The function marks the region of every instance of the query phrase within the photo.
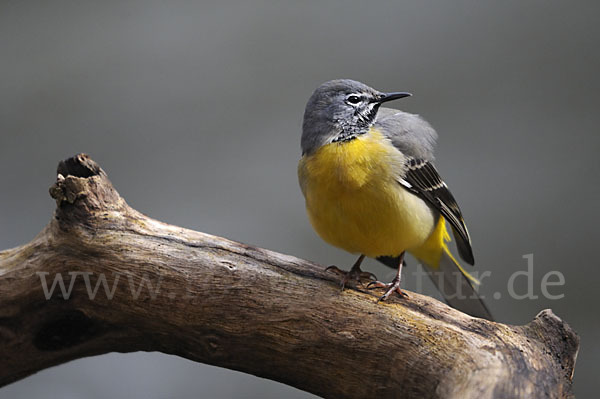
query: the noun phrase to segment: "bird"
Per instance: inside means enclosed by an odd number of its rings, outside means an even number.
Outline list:
[[[385,292],[376,302],[385,301],[394,293],[405,299],[409,297],[401,288],[401,277],[405,254],[409,253],[424,265],[425,269],[449,305],[475,317],[493,319],[487,307],[477,293],[476,287],[479,282],[466,271],[450,250],[448,244],[451,240],[448,228],[452,231],[460,259],[473,266],[474,260],[471,239],[461,211],[454,197],[434,165],[434,150],[437,134],[430,124],[418,115],[383,107],[384,103],[412,96],[409,92],[381,92],[363,83],[349,79],[336,79],[324,83],[317,87],[306,104],[302,126],[301,145],[302,155],[298,164],[298,178],[310,222],[316,232],[326,243],[360,256],[348,272],[331,265],[326,269],[342,275],[342,290],[350,280],[362,284],[362,279],[369,279],[368,289],[384,288]],[[374,258],[397,270],[391,283],[379,282],[372,273],[362,271],[360,267],[365,257]]]

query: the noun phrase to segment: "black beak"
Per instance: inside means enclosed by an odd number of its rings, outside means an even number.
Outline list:
[[[407,92],[392,92],[390,93],[386,93],[379,97],[373,100],[373,102],[379,103],[379,104],[390,101],[406,97],[408,97],[412,96],[412,94]]]

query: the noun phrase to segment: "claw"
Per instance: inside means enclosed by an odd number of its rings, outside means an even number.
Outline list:
[[[364,272],[359,269],[358,270],[354,269],[354,268],[347,272],[341,269],[334,265],[330,265],[324,270],[327,272],[332,272],[341,276],[342,277],[341,286],[342,291],[349,281],[356,281],[356,283],[362,287],[364,287],[362,280],[364,279],[373,280],[377,277],[372,273],[368,272]]]
[[[368,284],[366,288],[368,289],[381,288],[388,288],[388,285],[390,284],[383,283],[379,281],[375,280],[377,281],[372,281]]]
[[[378,281],[372,281],[367,285],[367,289],[384,288],[388,290],[376,301],[378,302],[387,300],[390,295],[394,292],[398,293],[399,297],[408,299],[410,297],[400,289],[400,279],[395,279],[390,283],[385,283]]]
[[[338,267],[334,265],[330,265],[324,270],[327,272],[332,272],[342,277],[342,279],[340,285],[342,292],[345,287],[345,286],[349,279],[349,277],[348,277],[350,273],[338,268]]]
[[[377,280],[377,276],[370,272],[361,272],[360,274],[360,278],[362,279]]]

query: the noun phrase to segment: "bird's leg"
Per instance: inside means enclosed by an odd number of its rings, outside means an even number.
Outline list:
[[[333,265],[326,268],[325,271],[331,271],[337,274],[342,276],[341,288],[343,290],[345,286],[348,282],[352,280],[358,282],[358,284],[362,285],[361,279],[375,280],[376,276],[369,272],[364,272],[359,268],[366,255],[360,255],[360,256],[348,272],[344,271]]]
[[[401,275],[402,268],[404,261],[404,251],[399,258],[399,264],[396,276],[394,278],[391,283],[383,283],[379,281],[373,281],[368,284],[366,288],[385,288],[387,289],[383,296],[380,297],[377,302],[381,301],[385,301],[393,292],[397,292],[401,297],[406,298],[409,296],[400,289]]]

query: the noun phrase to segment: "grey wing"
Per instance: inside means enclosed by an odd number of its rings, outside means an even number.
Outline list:
[[[474,260],[470,237],[460,209],[455,199],[442,179],[432,163],[424,159],[408,158],[406,165],[406,174],[400,182],[403,186],[427,202],[441,213],[450,224],[453,230],[457,243],[457,247],[461,258],[471,265],[474,264]]]
[[[390,139],[393,145],[408,157],[407,164],[407,173],[403,183],[405,187],[423,199],[440,212],[452,226],[461,258],[470,264],[474,263],[470,237],[462,216],[460,209],[455,199],[431,162],[434,158],[433,151],[437,134],[430,124],[418,115],[412,114],[390,108],[380,108],[377,115],[374,125],[380,132]]]
[[[373,126],[390,139],[393,145],[397,148],[404,154],[411,157],[432,161],[434,158],[433,152],[437,134],[430,124],[418,115],[408,113],[394,109],[384,108],[380,108]]]

